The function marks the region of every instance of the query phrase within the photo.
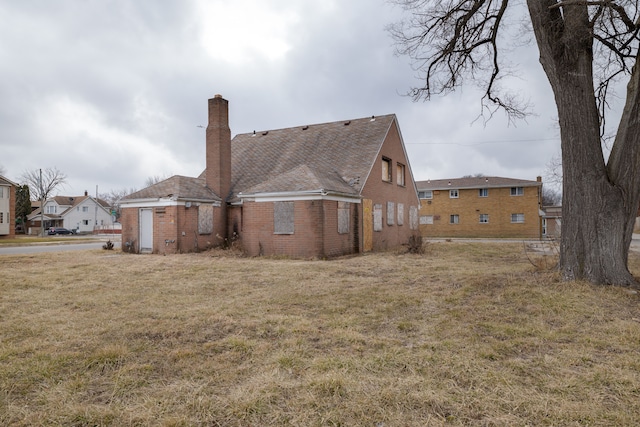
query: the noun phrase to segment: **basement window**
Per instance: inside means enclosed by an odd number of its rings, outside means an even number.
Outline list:
[[[274,202],[274,234],[294,234],[294,202],[290,201],[285,202]]]

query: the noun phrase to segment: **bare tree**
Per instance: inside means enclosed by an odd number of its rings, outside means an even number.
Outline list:
[[[145,181],[145,187],[148,187],[158,183],[168,178],[167,174],[162,176],[156,175],[154,176],[149,176]]]
[[[564,280],[584,279],[593,283],[639,286],[627,267],[630,243],[640,198],[640,94],[640,71],[638,51],[640,24],[640,7],[637,0],[526,0],[529,16],[543,67],[555,96],[561,137],[563,188],[563,223],[559,266]],[[520,3],[507,0],[391,0],[409,12],[409,18],[389,28],[400,53],[411,57],[415,66],[423,72],[422,85],[411,92],[415,99],[429,99],[432,95],[457,89],[467,79],[484,85],[486,90],[483,100],[484,106],[504,109],[512,119],[524,117],[527,106],[508,93],[500,95],[499,79],[503,76],[499,45],[506,23],[507,9]],[[603,154],[605,114],[612,83],[626,75],[628,79],[626,102],[608,161]]]
[[[6,172],[6,170],[3,165],[0,165],[0,175],[4,175]]]
[[[110,190],[110,192],[100,194],[99,197],[107,202],[111,208],[111,210],[116,212],[116,221],[120,216],[120,202],[124,197],[137,191],[135,188],[128,189],[124,188],[119,190]]]
[[[564,280],[585,279],[593,283],[639,286],[627,267],[630,243],[640,198],[640,118],[640,69],[638,55],[640,6],[636,0],[527,0],[528,13],[540,56],[540,61],[552,88],[556,102],[561,139],[563,179],[563,230],[560,251],[560,269]],[[411,57],[415,66],[423,72],[421,86],[411,91],[415,99],[429,99],[432,95],[457,89],[467,79],[484,85],[486,90],[483,101],[486,108],[502,108],[513,118],[523,117],[527,108],[514,95],[500,94],[499,80],[503,75],[499,44],[506,28],[507,9],[520,3],[507,0],[391,0],[409,12],[409,18],[389,28],[400,53]],[[611,83],[626,76],[628,80],[626,103],[607,162],[602,149],[606,107]]]
[[[57,188],[62,187],[66,184],[67,176],[56,168],[52,168],[31,170],[23,172],[20,178],[22,183],[28,185],[30,194],[33,200],[47,200]]]
[[[557,206],[561,204],[562,200],[562,194],[558,191],[549,186],[543,185],[542,194],[542,206]]]

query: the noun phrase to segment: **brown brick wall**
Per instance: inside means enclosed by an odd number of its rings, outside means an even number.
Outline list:
[[[188,208],[184,206],[170,206],[153,208],[153,253],[162,254],[193,252],[223,245],[223,239],[220,233],[223,229],[224,225],[219,208],[213,207],[213,234],[198,234],[198,208],[194,204]],[[123,225],[122,234],[122,250],[127,253],[129,246],[125,243],[129,242],[132,246],[132,252],[139,253],[139,208],[122,208],[121,221]]]
[[[539,214],[539,187],[524,187],[524,194],[520,196],[510,196],[510,187],[488,189],[488,197],[479,197],[478,189],[459,189],[459,198],[450,198],[448,190],[433,190],[433,200],[421,200],[420,216],[432,215],[434,219],[433,224],[420,224],[422,237],[481,237],[510,238],[541,238],[541,220]],[[511,214],[524,213],[524,223],[511,223]],[[459,216],[459,224],[450,224],[450,217],[453,213]],[[489,223],[480,223],[480,214],[489,214]]]
[[[392,249],[406,244],[412,234],[418,234],[419,230],[410,230],[409,216],[410,206],[420,207],[410,172],[408,162],[402,147],[399,131],[394,123],[384,143],[362,192],[364,198],[371,199],[374,205],[380,203],[383,207],[383,231],[373,232],[373,251]],[[382,180],[382,163],[383,157],[391,160],[392,172],[392,182],[386,182]],[[394,225],[387,225],[387,201],[395,202],[395,212]],[[405,186],[398,185],[397,178],[397,163],[405,164]],[[398,225],[397,218],[397,204],[401,202],[404,206],[404,225]],[[362,215],[362,210],[360,205],[360,215]]]

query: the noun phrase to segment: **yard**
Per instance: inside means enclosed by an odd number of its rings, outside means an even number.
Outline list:
[[[387,253],[342,258],[329,261],[239,257],[229,250],[170,256],[143,256],[103,250],[0,257],[0,425],[17,426],[441,426],[632,426],[640,419],[640,296],[629,289],[559,282],[555,272],[533,266],[543,264],[539,257],[530,260],[520,243],[429,242],[425,255]],[[640,254],[632,252],[632,272],[640,276]]]

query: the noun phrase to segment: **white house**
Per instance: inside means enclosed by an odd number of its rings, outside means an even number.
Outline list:
[[[90,233],[99,228],[103,228],[113,225],[114,219],[110,212],[108,203],[102,200],[90,196],[85,192],[84,196],[71,197],[63,196],[57,196],[46,200],[44,206],[42,213],[39,207],[27,217],[32,227],[38,227],[41,219],[43,217],[45,229],[51,227],[63,227],[72,230],[76,230],[77,233]],[[32,228],[31,232],[33,235],[34,231]]]

